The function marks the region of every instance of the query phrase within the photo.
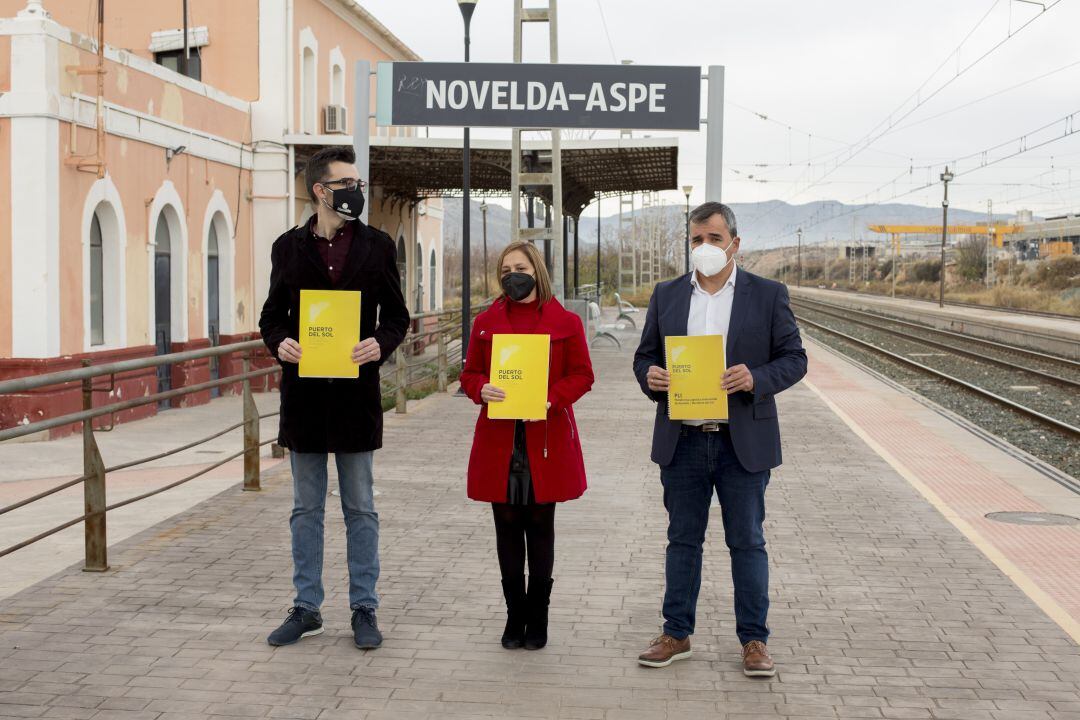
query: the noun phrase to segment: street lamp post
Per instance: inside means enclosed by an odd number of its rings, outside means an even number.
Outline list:
[[[682,189],[686,198],[685,233],[685,243],[684,254],[685,258],[684,267],[684,272],[689,274],[690,268],[690,239],[689,228],[690,196],[693,188],[692,185],[684,185]]]
[[[801,246],[802,230],[800,226],[797,230],[797,287],[801,287],[802,270],[801,257]]]
[[[480,203],[479,208],[482,214],[482,231],[483,253],[484,292],[485,299],[490,297],[489,286],[488,254],[486,232],[486,216],[488,209],[488,205],[485,200]]]
[[[943,210],[942,238],[941,243],[941,258],[939,284],[939,307],[944,307],[945,279],[946,268],[945,263],[947,228],[948,206],[948,183],[953,180],[954,174],[946,167],[940,178],[944,185],[944,192],[942,204]]]
[[[462,345],[461,359],[463,368],[468,348],[468,342],[470,334],[471,314],[470,253],[470,128],[463,127],[463,191],[462,214]],[[458,0],[459,9],[464,20],[464,61],[469,63],[470,39],[469,30],[471,18],[478,0]]]

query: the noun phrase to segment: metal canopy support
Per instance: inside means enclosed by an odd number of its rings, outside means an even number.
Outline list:
[[[724,66],[712,65],[708,67],[707,79],[706,152],[706,201],[722,202],[721,187],[723,164],[724,74]]]
[[[521,129],[515,127],[512,131],[511,166],[511,242],[525,239],[534,242],[541,240],[550,248],[548,268],[555,297],[562,301],[565,297],[564,266],[563,207],[561,147],[561,131],[556,128],[551,128],[551,147],[550,170],[538,171],[531,167],[529,173],[522,173],[522,152]],[[514,11],[514,62],[522,63],[523,25],[528,22],[547,22],[549,37],[549,63],[558,63],[557,34],[557,0],[548,0],[548,7],[524,7],[524,0],[515,0]],[[545,222],[545,226],[523,234],[521,224],[521,189],[523,185],[551,187],[552,206],[547,214],[551,219]]]
[[[632,193],[628,195],[619,195],[617,234],[619,273],[618,271],[617,285],[620,293],[636,293],[638,285],[639,277],[637,238],[637,225],[634,218],[635,202],[635,197]],[[631,129],[621,129],[620,134],[620,140],[632,138],[633,134]],[[627,65],[632,64],[632,60],[623,60],[622,64]]]
[[[639,282],[642,287],[650,287],[654,282],[654,271],[652,263],[650,221],[652,206],[652,193],[642,193],[641,202],[641,209],[638,226],[640,224],[642,242],[639,248],[640,267]]]

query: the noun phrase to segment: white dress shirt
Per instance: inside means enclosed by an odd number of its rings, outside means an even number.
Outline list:
[[[725,349],[734,296],[737,269],[733,260],[730,275],[721,289],[711,294],[704,290],[700,285],[696,270],[691,275],[691,283],[693,287],[687,323],[687,335],[693,336],[710,335],[725,335]],[[683,420],[684,425],[701,425],[710,421],[702,420]],[[727,422],[727,420],[715,420],[714,422]]]

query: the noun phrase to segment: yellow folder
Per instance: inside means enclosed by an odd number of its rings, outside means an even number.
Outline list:
[[[302,352],[299,368],[299,377],[346,378],[357,378],[359,373],[358,365],[351,361],[352,348],[359,342],[360,324],[361,292],[354,291],[301,289],[300,295],[299,342]]]
[[[669,336],[665,338],[666,365],[670,375],[670,384],[668,394],[668,413],[671,420],[715,420],[728,418],[727,394],[721,385],[726,366],[725,353],[725,338],[721,335],[703,335],[699,336]]]
[[[505,401],[488,403],[488,417],[492,419],[507,419],[540,420],[546,418],[550,349],[550,336],[545,334],[493,334],[490,375],[490,383],[506,392]]]

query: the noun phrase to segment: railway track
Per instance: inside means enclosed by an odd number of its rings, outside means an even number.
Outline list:
[[[988,340],[952,331],[938,329],[865,311],[837,306],[812,300],[792,298],[791,302],[794,307],[801,307],[851,323],[883,331],[882,324],[892,325],[905,330],[888,330],[892,335],[969,358],[1007,368],[1024,372],[1039,379],[1053,384],[1080,389],[1080,362],[1070,359],[996,341]],[[1045,369],[1017,364],[1017,357],[1040,365]],[[978,349],[966,349],[962,344]]]
[[[1080,473],[1080,363],[1064,358],[893,319],[813,301],[791,298],[798,322],[813,336],[842,353],[938,403],[1076,478]],[[973,341],[967,348],[961,344]]]
[[[1011,313],[1058,319],[1078,319],[1073,315],[1053,312],[1003,306],[966,302],[951,300],[945,300],[945,306],[965,307],[1000,312]],[[875,298],[887,298],[891,296],[874,293],[861,292],[857,290],[834,288],[828,291],[833,292]],[[937,306],[937,301],[905,295],[896,295],[897,299],[930,304]]]

